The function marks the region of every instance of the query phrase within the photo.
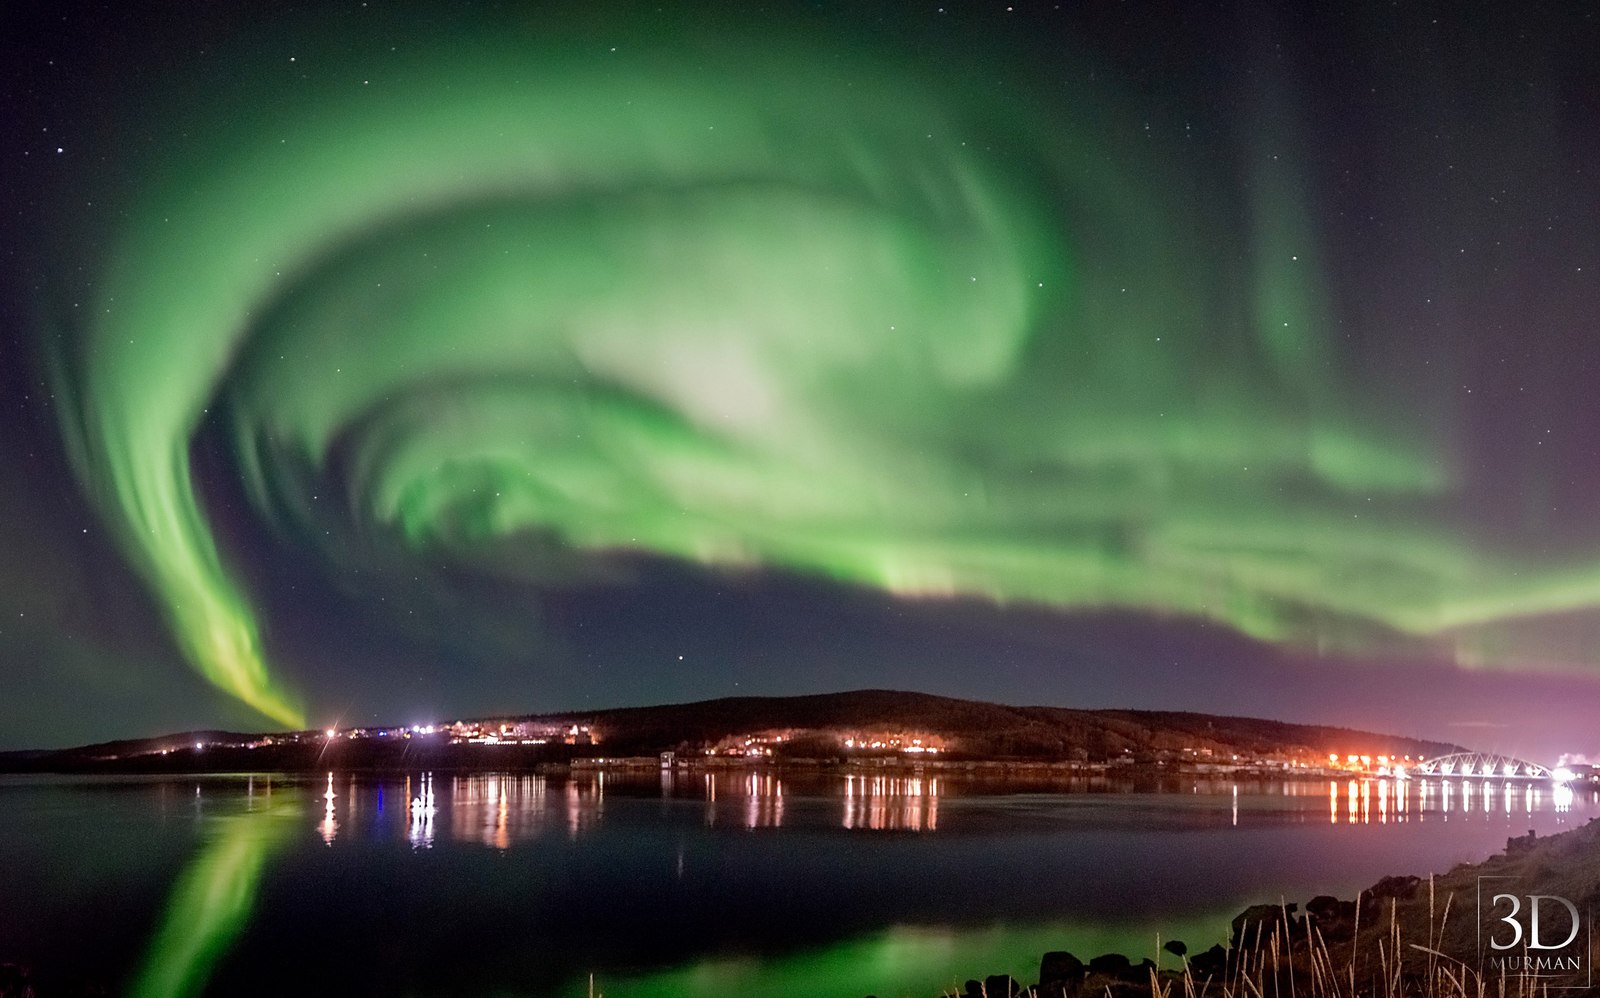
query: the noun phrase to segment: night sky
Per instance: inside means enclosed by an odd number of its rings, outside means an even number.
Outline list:
[[[1290,12],[1275,4],[816,4],[712,14],[610,4],[371,4],[7,5],[0,14],[0,279],[0,748],[58,745],[186,728],[414,722],[495,713],[885,686],[1017,703],[1193,709],[1375,728],[1538,758],[1600,750],[1600,48],[1600,20],[1584,5],[1344,4]]]

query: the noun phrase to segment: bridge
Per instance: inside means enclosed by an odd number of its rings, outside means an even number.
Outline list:
[[[1450,778],[1471,778],[1525,781],[1548,781],[1556,779],[1556,774],[1546,767],[1511,757],[1482,753],[1460,752],[1419,761],[1412,768],[1412,774]]]

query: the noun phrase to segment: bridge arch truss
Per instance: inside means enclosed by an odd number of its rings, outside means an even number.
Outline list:
[[[1450,778],[1466,778],[1532,781],[1553,779],[1553,774],[1547,767],[1511,757],[1494,754],[1461,752],[1427,759],[1413,765],[1412,774]]]

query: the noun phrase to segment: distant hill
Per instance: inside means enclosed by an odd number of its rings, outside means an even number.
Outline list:
[[[838,758],[846,736],[916,734],[937,739],[944,759],[1042,760],[1083,762],[1244,761],[1292,758],[1326,761],[1327,754],[1428,757],[1461,750],[1456,745],[1349,729],[1185,712],[1074,709],[1042,706],[1012,706],[902,691],[862,690],[797,697],[740,697],[658,706],[478,719],[452,723],[489,732],[509,723],[562,732],[573,725],[592,729],[598,744],[452,744],[446,734],[410,738],[400,729],[370,728],[329,741],[319,732],[253,734],[207,731],[104,743],[57,751],[0,753],[0,771],[99,770],[200,771],[327,768],[331,766],[382,768],[520,766],[592,756],[651,755],[668,750],[694,754],[743,737],[783,733],[784,739],[766,741],[778,756]]]
[[[1125,754],[1209,749],[1215,756],[1256,756],[1293,753],[1434,756],[1462,750],[1453,744],[1340,728],[1187,712],[1123,710],[1087,710],[1040,706],[1012,706],[904,691],[863,690],[792,697],[738,697],[660,706],[526,716],[519,721],[589,725],[604,734],[606,745],[641,749],[713,742],[730,736],[764,730],[793,729],[823,731],[888,729],[937,733],[954,742],[956,752],[969,756],[1109,759]]]

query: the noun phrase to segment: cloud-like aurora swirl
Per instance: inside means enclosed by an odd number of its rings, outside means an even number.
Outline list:
[[[208,680],[274,720],[299,725],[303,713],[264,659],[257,610],[215,541],[194,482],[190,443],[220,406],[255,509],[297,543],[326,545],[332,564],[361,547],[504,562],[506,549],[536,553],[635,550],[717,566],[773,566],[908,594],[977,596],[1071,608],[1129,608],[1212,618],[1264,639],[1371,648],[1592,602],[1593,582],[1577,574],[1506,588],[1514,569],[1462,540],[1448,513],[1453,477],[1440,442],[1385,424],[1382,399],[1344,412],[1312,237],[1290,166],[1257,178],[1249,222],[1232,230],[1161,189],[1173,166],[1105,138],[1097,111],[1067,101],[1044,116],[975,88],[941,87],[908,70],[786,54],[578,53],[489,44],[445,46],[363,84],[349,72],[266,113],[250,112],[186,142],[165,173],[143,179],[109,245],[91,324],[63,372],[76,404],[66,422],[78,469],[166,610],[182,649]]]

